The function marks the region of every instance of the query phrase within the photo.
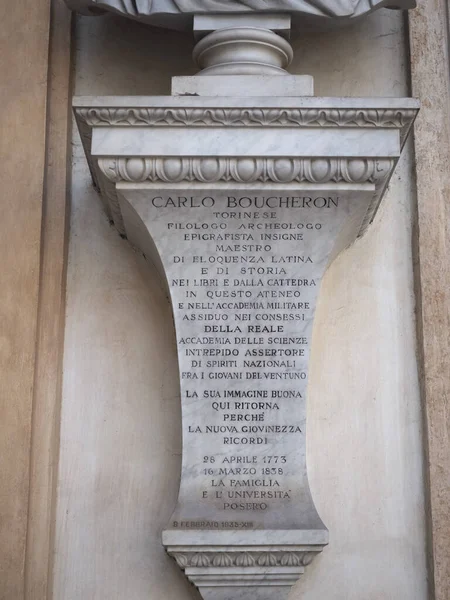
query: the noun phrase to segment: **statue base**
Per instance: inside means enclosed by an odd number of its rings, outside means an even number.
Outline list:
[[[241,76],[241,95],[220,97],[188,95],[153,97],[80,98],[74,100],[76,117],[95,182],[100,190],[110,217],[120,232],[157,267],[168,285],[176,324],[183,423],[183,464],[178,504],[163,536],[163,545],[206,600],[286,600],[290,588],[328,542],[328,532],[317,513],[309,489],[306,464],[306,409],[307,379],[314,314],[323,273],[336,256],[362,234],[374,217],[418,109],[416,100],[392,98],[320,98],[279,96],[253,97],[243,90],[252,77]],[[197,77],[206,81],[204,90],[222,77]],[[275,84],[290,80],[285,76],[271,78]]]

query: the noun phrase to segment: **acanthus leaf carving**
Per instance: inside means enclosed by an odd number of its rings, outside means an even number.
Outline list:
[[[313,559],[322,549],[307,552],[301,551],[290,551],[274,549],[270,551],[255,551],[250,548],[244,552],[236,547],[235,551],[228,549],[225,551],[210,551],[206,550],[201,552],[189,551],[185,550],[181,553],[174,550],[168,552],[176,561],[179,566],[184,569],[191,567],[198,568],[206,568],[210,567],[225,568],[242,567],[246,568],[257,567],[295,567],[306,566],[311,563]]]
[[[281,559],[281,565],[290,567],[293,566],[299,566],[301,563],[300,557],[294,553],[293,552],[289,552],[289,553],[284,554]]]
[[[245,567],[250,567],[254,565],[255,564],[255,560],[250,553],[246,552],[245,553],[239,554],[236,559],[236,566]]]
[[[192,558],[191,557],[190,565],[194,567],[209,567],[210,565],[210,560],[209,555],[201,553],[197,553],[199,554],[194,554]]]
[[[275,555],[271,553],[262,553],[258,559],[257,564],[260,566],[276,566],[277,564],[277,560]]]

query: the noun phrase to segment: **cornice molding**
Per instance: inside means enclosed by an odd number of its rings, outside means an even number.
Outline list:
[[[229,550],[223,551],[205,551],[199,552],[194,549],[190,552],[186,551],[183,552],[169,551],[169,553],[176,561],[179,566],[184,569],[188,567],[252,567],[256,566],[265,567],[267,566],[294,567],[306,566],[310,564],[319,550],[306,552],[298,551],[275,550],[262,552],[256,552],[240,548],[234,552]]]
[[[238,156],[232,157],[218,156],[202,156],[200,143],[198,156],[162,156],[129,155],[111,156],[91,155],[92,132],[108,129],[116,130],[129,129],[134,136],[137,130],[159,128],[162,137],[173,128],[188,129],[239,129],[243,128],[267,130],[290,129],[293,135],[299,130],[339,130],[344,137],[349,130],[398,130],[401,148],[417,115],[418,107],[414,101],[393,99],[293,99],[275,98],[273,102],[258,98],[257,106],[248,106],[249,99],[224,98],[210,99],[205,107],[205,98],[180,96],[164,99],[137,97],[124,99],[119,107],[115,98],[105,98],[100,106],[96,98],[87,104],[85,99],[79,99],[74,109],[83,143],[95,183],[102,193],[109,215],[121,234],[125,232],[115,185],[128,183],[169,185],[185,183],[224,185],[229,184],[293,184],[297,183],[320,184],[374,184],[374,196],[359,233],[360,237],[373,219],[398,157],[335,157],[319,156],[304,157]],[[213,101],[218,102],[216,106],[209,105]],[[163,100],[170,105],[164,107]]]
[[[121,235],[126,235],[116,190],[116,184],[130,184],[159,183],[164,186],[178,184],[183,182],[218,185],[232,182],[238,184],[264,183],[281,184],[306,183],[321,185],[329,183],[366,184],[373,184],[375,188],[373,198],[357,236],[362,236],[373,219],[397,161],[393,159],[345,159],[323,158],[319,159],[240,157],[231,158],[215,157],[202,158],[180,157],[163,158],[149,157],[127,157],[125,158],[100,158],[92,168],[100,172],[101,177],[97,178],[102,195],[107,198],[109,215]]]
[[[110,182],[118,183],[122,182],[137,183],[152,182],[175,183],[185,182],[216,183],[221,182],[254,183],[259,182],[284,183],[303,182],[319,184],[332,183],[376,183],[386,178],[395,165],[394,159],[342,159],[327,158],[307,159],[301,158],[225,157],[170,157],[166,158],[148,157],[131,157],[129,158],[99,158],[98,164],[101,171]]]
[[[112,107],[91,107],[87,108],[76,108],[75,112],[79,120],[91,127],[137,127],[206,127],[210,126],[231,127],[247,126],[254,127],[347,127],[393,128],[402,130],[402,137],[405,137],[417,114],[417,110],[409,109],[373,108],[362,109],[346,108],[335,109],[331,108],[282,108],[276,107],[252,108],[244,107],[222,108],[206,107],[178,108],[156,107],[147,108],[137,107],[122,108]]]

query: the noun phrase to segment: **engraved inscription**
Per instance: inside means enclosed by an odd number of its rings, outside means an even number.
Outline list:
[[[215,529],[270,528],[270,522],[277,523],[277,527],[313,526],[316,518],[307,483],[305,453],[306,393],[312,324],[319,286],[340,230],[359,199],[353,192],[290,192],[200,191],[136,192],[133,204],[140,212],[152,236],[164,265],[175,317],[183,413],[183,469],[179,504],[172,521],[172,527],[179,529]],[[306,517],[300,507],[307,507]]]

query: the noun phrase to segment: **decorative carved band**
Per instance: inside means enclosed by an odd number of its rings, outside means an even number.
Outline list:
[[[318,552],[278,552],[273,552],[200,552],[182,553],[176,552],[170,553],[182,569],[189,567],[221,567],[225,568],[238,567],[250,567],[254,566],[265,567],[273,567],[277,566],[288,567],[296,567],[309,565]]]
[[[99,167],[104,175],[112,182],[131,182],[136,183],[148,181],[153,182],[176,183],[184,181],[191,182],[195,181],[203,183],[230,182],[244,183],[265,182],[279,183],[306,182],[320,184],[332,182],[360,183],[375,183],[386,178],[395,165],[393,159],[336,159],[326,158],[314,159],[292,158],[186,158],[175,157],[170,158],[103,158],[98,160]]]
[[[307,108],[153,108],[91,108],[77,108],[76,113],[79,119],[92,127],[105,126],[218,126],[230,127],[237,126],[292,127],[356,127],[409,128],[418,112],[414,110],[380,109],[357,109]]]
[[[189,580],[200,589],[211,586],[218,587],[276,586],[289,587],[294,585],[305,569],[322,550],[324,545],[313,546],[275,547],[265,550],[260,547],[242,546],[220,548],[211,546],[199,547],[186,547],[168,546],[167,553],[174,558],[180,568],[184,570]]]

